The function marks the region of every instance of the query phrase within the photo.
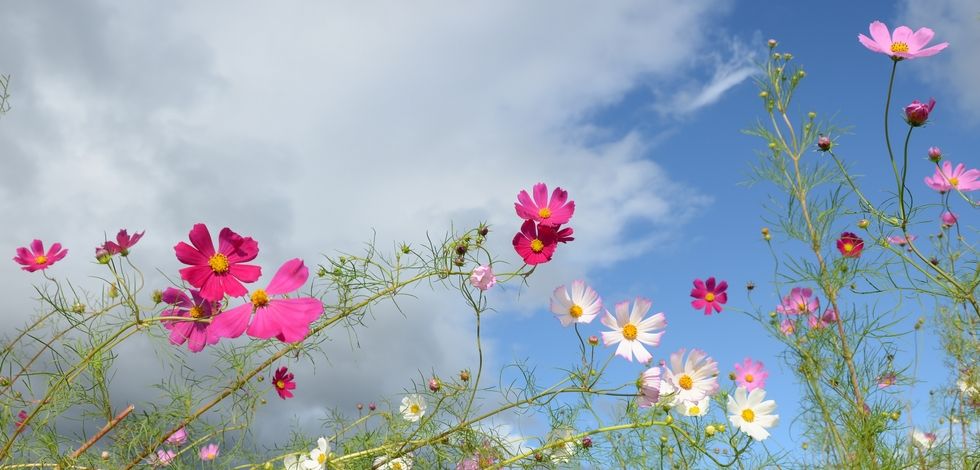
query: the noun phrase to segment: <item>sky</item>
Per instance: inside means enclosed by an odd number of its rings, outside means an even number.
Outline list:
[[[891,61],[860,46],[855,38],[874,20],[930,27],[951,46],[935,58],[902,62],[896,84],[896,104],[936,97],[937,111],[913,143],[919,154],[939,144],[953,160],[975,165],[980,123],[980,57],[970,45],[980,43],[980,9],[970,0],[922,2],[825,2],[802,6],[773,1],[686,1],[492,3],[382,2],[345,5],[317,2],[182,2],[164,7],[155,2],[64,4],[29,2],[8,6],[0,22],[0,73],[11,74],[11,112],[0,119],[0,215],[8,222],[0,233],[0,252],[11,253],[35,238],[63,243],[72,252],[51,274],[90,282],[99,269],[90,258],[94,246],[121,227],[147,232],[134,258],[149,273],[179,269],[171,248],[198,222],[231,228],[260,242],[259,262],[269,274],[283,261],[298,256],[316,265],[324,254],[359,251],[373,236],[381,249],[485,221],[491,225],[490,245],[507,260],[518,261],[508,242],[520,225],[511,208],[517,193],[539,181],[564,187],[576,202],[575,239],[535,273],[526,289],[511,287],[493,290],[485,335],[490,370],[525,359],[545,372],[575,361],[576,339],[547,312],[552,289],[583,278],[610,304],[643,295],[666,314],[670,326],[654,357],[665,358],[679,347],[702,348],[718,360],[723,374],[748,355],[779,371],[781,346],[738,310],[749,309],[744,283],[756,282],[753,302],[776,304],[769,255],[759,238],[771,185],[744,186],[760,142],[740,132],[763,115],[752,77],[772,37],[809,72],[795,109],[833,117],[853,131],[839,142],[840,153],[883,199],[886,171],[880,121]],[[328,364],[290,363],[300,380],[296,398],[261,411],[267,418],[293,415],[310,427],[328,406],[343,408],[400,394],[421,372],[448,375],[475,364],[472,319],[457,296],[423,288],[398,311],[388,304],[376,308],[353,349],[347,332],[338,330],[326,346]],[[7,328],[26,321],[35,307],[31,285],[40,279],[10,263],[0,264]],[[729,311],[707,318],[689,307],[691,280],[712,275],[730,283]],[[122,354],[118,366],[131,372],[116,384],[116,402],[138,401],[155,378],[140,354]],[[928,391],[947,381],[935,339],[925,335],[921,344],[923,380],[910,394],[924,412]],[[789,419],[800,392],[787,370],[772,374],[767,389]],[[791,449],[803,429],[785,418],[772,441]],[[629,380],[640,366],[618,363],[610,370]],[[134,338],[123,351],[144,352],[147,338]],[[929,171],[928,161],[916,160],[922,177]],[[165,282],[153,273],[149,284]],[[927,412],[915,416],[927,426]]]

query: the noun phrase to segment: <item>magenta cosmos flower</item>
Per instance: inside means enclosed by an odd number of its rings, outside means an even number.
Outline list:
[[[210,319],[216,312],[217,308],[213,302],[203,299],[198,290],[190,289],[191,297],[182,291],[174,288],[168,288],[162,293],[161,300],[173,307],[163,311],[162,316],[182,317],[200,320]],[[211,323],[204,321],[185,321],[175,320],[164,322],[164,327],[171,331],[170,342],[175,345],[181,345],[187,342],[189,351],[200,352],[207,345],[216,344],[221,338],[210,330]]]
[[[209,443],[209,444],[199,449],[199,458],[203,461],[213,461],[218,457],[219,453],[219,449],[218,445],[213,443]]]
[[[789,315],[795,315],[804,314],[817,311],[819,308],[819,299],[813,296],[812,289],[796,287],[791,290],[789,295],[785,297],[782,302],[776,309],[778,313]]]
[[[273,385],[280,398],[284,400],[293,397],[291,390],[296,389],[296,384],[294,380],[294,374],[288,372],[288,367],[279,367],[276,371],[273,377]]]
[[[950,227],[956,224],[959,218],[953,213],[948,211],[941,214],[941,220],[944,227]]]
[[[711,315],[713,311],[720,313],[722,310],[722,305],[727,302],[727,293],[725,292],[728,286],[726,280],[716,284],[715,277],[709,277],[706,282],[699,279],[694,279],[694,289],[691,290],[690,294],[695,300],[692,301],[692,307],[699,310],[704,309],[704,315]]]
[[[249,237],[242,237],[227,227],[223,228],[219,234],[219,249],[215,251],[210,233],[205,225],[200,223],[194,225],[188,236],[193,246],[181,241],[174,247],[178,260],[191,266],[180,270],[181,277],[193,286],[200,289],[201,296],[208,300],[217,301],[222,299],[226,293],[234,298],[245,295],[249,292],[242,284],[256,281],[261,276],[261,267],[242,263],[255,259],[258,253],[258,246],[256,241]]]
[[[657,330],[663,330],[667,325],[664,314],[660,312],[648,318],[643,318],[652,306],[652,301],[637,296],[631,309],[628,301],[617,303],[614,308],[616,314],[615,318],[607,311],[601,322],[614,331],[602,332],[603,343],[607,346],[619,343],[615,354],[631,362],[635,356],[638,362],[645,363],[652,359],[651,355],[642,344],[656,347],[664,333],[663,331],[653,332]]]
[[[864,248],[864,240],[852,232],[843,232],[837,242],[837,248],[842,256],[849,258],[859,258]]]
[[[535,265],[544,263],[550,261],[557,247],[557,238],[555,230],[550,227],[536,224],[530,220],[526,220],[522,225],[520,232],[515,235],[512,241],[514,248],[527,265]]]
[[[122,256],[128,256],[130,248],[136,244],[144,235],[145,231],[133,234],[132,236],[129,235],[126,229],[121,229],[117,234],[115,242],[111,241],[106,241],[103,246],[103,249],[107,251],[110,255],[120,254]]]
[[[301,259],[296,258],[285,262],[279,269],[266,288],[253,291],[249,302],[216,315],[211,324],[211,332],[222,337],[236,338],[244,332],[253,337],[263,339],[277,338],[285,342],[295,342],[303,340],[309,332],[309,325],[323,313],[323,305],[320,300],[309,297],[285,298],[270,298],[270,296],[285,295],[298,290],[308,279],[309,271]]]
[[[891,35],[886,25],[879,21],[873,21],[869,27],[871,38],[862,34],[858,36],[859,41],[870,50],[888,55],[895,60],[910,59],[931,56],[946,48],[949,44],[945,42],[930,47],[924,48],[934,36],[934,31],[924,27],[914,32],[907,26],[898,26]]]
[[[913,127],[919,127],[924,125],[927,121],[931,112],[934,108],[936,103],[934,99],[930,99],[928,104],[919,102],[918,100],[913,100],[913,102],[905,107],[905,117],[908,124]]]
[[[518,216],[526,220],[533,221],[541,225],[555,227],[567,223],[573,215],[575,207],[574,201],[568,201],[568,193],[559,187],[555,188],[550,198],[548,196],[547,186],[543,183],[533,185],[533,200],[526,190],[522,190],[518,196],[518,202],[514,204]]]
[[[925,178],[925,183],[931,188],[942,193],[948,192],[954,188],[962,192],[968,192],[980,189],[980,170],[974,169],[966,170],[964,163],[958,163],[954,170],[952,164],[948,161],[944,161],[941,168],[938,165],[933,176]]]
[[[25,411],[27,410],[21,410],[17,415],[17,419],[14,424],[15,428],[19,428],[23,426],[29,416],[29,414]]]
[[[26,247],[19,247],[16,251],[17,256],[12,259],[22,265],[22,269],[29,272],[33,272],[46,269],[50,266],[64,258],[68,254],[68,249],[62,249],[61,243],[53,243],[46,253],[43,244],[40,240],[34,239],[30,246],[30,250]]]
[[[768,377],[768,373],[764,368],[763,363],[754,361],[747,357],[742,363],[737,363],[734,365],[735,369],[735,380],[739,387],[743,387],[748,391],[765,387],[765,382]]]

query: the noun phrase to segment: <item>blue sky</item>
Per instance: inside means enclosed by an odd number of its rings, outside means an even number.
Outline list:
[[[501,290],[491,296],[499,313],[487,321],[491,366],[529,358],[542,371],[574,361],[575,338],[547,313],[548,297],[556,285],[587,278],[609,304],[637,296],[650,297],[671,323],[656,358],[682,347],[701,347],[716,357],[723,372],[748,355],[778,370],[778,345],[735,309],[748,307],[743,284],[754,280],[756,303],[775,305],[770,259],[758,235],[770,186],[742,187],[760,141],[739,132],[763,115],[749,72],[771,37],[809,73],[795,106],[800,113],[813,110],[854,129],[837,148],[881,200],[887,179],[880,121],[890,61],[861,47],[856,38],[873,20],[931,27],[951,47],[935,58],[903,62],[896,84],[895,104],[936,97],[933,124],[916,133],[913,156],[939,144],[953,160],[976,163],[980,62],[970,45],[980,42],[976,7],[964,0],[917,3],[826,2],[805,6],[778,1],[666,1],[607,4],[498,2],[466,7],[437,2],[337,5],[298,2],[287,7],[262,3],[183,3],[167,9],[151,1],[61,6],[32,2],[11,7],[0,20],[0,72],[12,74],[12,111],[0,121],[3,166],[20,170],[0,172],[0,216],[22,221],[0,233],[0,252],[12,252],[35,237],[63,242],[73,253],[55,272],[83,280],[99,272],[88,257],[92,247],[120,227],[148,230],[135,259],[148,272],[177,270],[171,247],[197,222],[231,227],[260,241],[260,262],[269,272],[296,255],[315,265],[324,253],[356,251],[375,234],[382,249],[485,220],[494,227],[490,245],[513,262],[509,239],[519,226],[511,208],[517,192],[539,181],[566,188],[577,203],[575,243],[562,247],[554,262],[541,268],[518,300]],[[311,434],[324,410],[401,393],[422,370],[447,375],[475,364],[470,321],[457,298],[423,289],[403,304],[404,316],[386,304],[376,309],[353,349],[348,332],[338,331],[325,346],[327,361],[289,364],[301,380],[296,399],[263,410],[263,419],[294,414]],[[115,388],[118,403],[141,399],[158,377],[140,363],[147,338],[133,338],[118,363],[134,372]],[[731,283],[728,310],[707,318],[688,305],[692,279],[714,275]],[[10,263],[0,266],[0,279],[16,318],[26,320],[34,307],[30,285],[37,280]],[[798,390],[790,374],[773,374],[768,387],[784,418],[775,439],[786,444]],[[925,391],[946,379],[933,339],[923,341],[923,379],[913,396],[924,406]],[[920,182],[929,164],[914,158],[913,185],[921,198],[933,196]],[[612,371],[629,380],[639,367],[619,363]]]

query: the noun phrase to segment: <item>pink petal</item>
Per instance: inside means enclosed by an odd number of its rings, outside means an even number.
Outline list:
[[[555,209],[563,206],[566,201],[568,196],[567,191],[563,190],[559,187],[556,187],[553,192],[551,198],[549,202],[549,208]]]
[[[212,321],[209,328],[209,335],[213,335],[216,337],[235,338],[241,335],[246,330],[252,309],[252,303],[246,303],[244,304],[223,312],[212,318]]]
[[[213,272],[211,268],[206,265],[204,266],[190,266],[179,270],[181,277],[190,284],[195,287],[200,288],[213,276]],[[217,300],[221,297],[208,299],[211,300]]]
[[[183,291],[173,288],[168,288],[162,293],[161,300],[165,303],[189,308],[193,306],[190,299]]]
[[[208,264],[209,258],[200,252],[200,251],[184,242],[179,242],[174,248],[177,259],[182,263],[192,265],[201,265],[205,266]]]
[[[548,199],[547,188],[546,184],[542,183],[536,183],[533,188],[533,195],[535,204],[539,208],[548,206]]]
[[[194,322],[188,321],[172,321],[170,326],[171,332],[169,339],[170,343],[174,345],[182,345],[189,337],[194,325]]]
[[[31,249],[34,257],[44,255],[43,243],[40,240],[36,239],[31,242]]]
[[[944,42],[934,46],[918,51],[915,55],[915,57],[926,57],[934,55],[943,50],[948,46],[948,42]]]
[[[240,297],[248,294],[248,290],[239,280],[232,276],[225,275],[223,276],[213,276],[220,280],[223,291],[232,297]],[[204,295],[202,288],[202,295],[206,298],[208,297]],[[211,300],[220,300],[218,299],[208,299]]]
[[[294,291],[300,288],[307,280],[309,276],[309,271],[301,259],[297,258],[288,261],[283,264],[276,273],[266,289],[266,292],[271,295],[283,295]]]
[[[212,301],[219,301],[223,299],[225,292],[222,282],[223,278],[222,276],[211,275],[206,278],[202,285],[194,287],[200,287],[200,294],[204,299]],[[193,268],[184,268],[187,269],[194,269]],[[196,268],[201,269],[201,267],[197,267]]]
[[[875,21],[870,24],[869,30],[874,40],[883,52],[889,52],[892,41],[889,31],[886,25],[879,21]]]
[[[194,247],[205,257],[209,258],[215,254],[212,238],[206,226],[200,223],[194,225],[192,229],[189,233],[189,238]]]
[[[875,52],[885,52],[890,53],[890,51],[883,51],[876,41],[873,40],[862,34],[859,34],[858,38],[860,43],[864,45],[867,48]]]
[[[255,282],[261,275],[261,269],[259,266],[243,264],[233,264],[229,266],[229,274],[243,282]]]
[[[909,27],[903,25],[896,28],[892,35],[892,42],[903,42],[908,44],[913,33]]]
[[[931,41],[934,36],[934,31],[929,28],[923,27],[916,31],[911,37],[908,42],[909,48],[909,53],[913,55],[917,55],[917,53],[920,49]]]
[[[59,243],[54,243],[54,244],[50,246],[48,252],[46,253],[46,257],[51,261],[56,261],[52,259],[56,256],[61,249],[61,244]]]
[[[259,250],[257,241],[256,241],[250,237],[241,238],[241,242],[231,253],[227,254],[229,261],[235,263],[251,261],[257,257]]]

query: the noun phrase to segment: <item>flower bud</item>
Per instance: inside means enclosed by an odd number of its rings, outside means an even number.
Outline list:
[[[716,426],[718,432],[725,432],[725,426],[721,424],[720,424]]]
[[[901,414],[899,411],[895,411],[891,413],[891,416],[890,416],[893,421],[898,421],[900,418]]]
[[[866,229],[870,224],[870,221],[866,219],[861,219],[857,222],[857,226],[862,229]]]
[[[817,144],[819,150],[825,152],[830,150],[832,146],[832,141],[826,136],[820,135],[818,139]]]
[[[814,120],[815,119],[817,115],[816,113],[811,111],[811,112],[808,113],[808,117],[810,120]]]
[[[913,102],[905,107],[905,116],[908,124],[913,127],[918,127],[924,125],[927,121],[932,110],[933,110],[936,103],[934,99],[930,99],[929,104],[921,103],[917,100],[913,100]]]
[[[589,449],[588,448],[592,447],[593,443],[591,437],[587,436],[583,438],[581,443],[583,448]]]
[[[917,330],[921,329],[924,323],[924,317],[919,317],[916,322],[914,326],[914,329]]]
[[[928,149],[928,156],[930,161],[938,163],[942,157],[942,152],[940,148],[933,146]]]
[[[767,91],[761,91],[758,96],[761,98],[767,98],[769,95]]]
[[[755,286],[754,282],[750,281],[749,280],[746,284],[746,288],[748,291],[752,291],[756,286]]]
[[[672,424],[674,421],[673,417],[672,416],[668,414],[665,419],[665,423],[668,425]]]
[[[72,312],[77,314],[81,314],[85,312],[85,305],[79,302],[76,302],[72,305],[71,310]]]
[[[808,448],[808,444],[807,442],[803,442],[801,445],[802,449],[805,450]]]
[[[356,405],[356,409],[359,411],[362,411],[364,407],[365,406],[361,403],[357,403]]]
[[[534,454],[534,457],[535,461],[539,462],[543,461],[543,454],[539,452],[538,452]]]
[[[108,460],[110,456],[109,452],[107,451],[103,451],[101,454],[101,459],[104,460]]]
[[[433,392],[437,392],[441,389],[441,385],[440,381],[436,378],[435,379],[434,377],[429,380],[428,385],[429,389]]]
[[[661,439],[661,443],[666,444],[668,442],[668,438],[665,436],[661,436],[660,441]]]
[[[470,380],[470,373],[468,369],[465,369],[460,371],[459,376],[460,380],[464,382],[466,382]]]
[[[713,436],[717,431],[715,427],[713,425],[709,425],[705,427],[705,434],[709,437]]]
[[[730,372],[728,376],[729,379],[733,381],[736,380],[736,375],[734,372]]]
[[[368,406],[369,411],[375,411],[377,407],[376,404],[377,403],[371,402]]]
[[[152,301],[153,299],[154,304],[158,304],[162,302],[162,291],[158,290],[154,290],[151,295]]]
[[[770,142],[768,145],[768,147],[773,150],[774,150],[777,148],[777,144],[774,142]]]
[[[793,58],[792,54],[788,53],[784,53],[783,56],[784,59],[786,60],[790,60]]]
[[[95,252],[95,257],[100,264],[108,264],[111,259],[111,254],[106,248],[99,246],[101,247],[96,247]]]
[[[111,284],[108,291],[108,297],[113,299],[119,296],[118,290],[115,284]]]
[[[599,339],[597,336],[593,335],[588,338],[588,343],[592,346],[597,346],[599,343]]]
[[[958,220],[957,216],[952,213],[947,211],[941,214],[941,220],[944,228],[948,228],[956,224]]]
[[[488,235],[489,231],[488,227],[481,225],[479,229],[478,230],[478,234],[481,236],[485,237]]]

